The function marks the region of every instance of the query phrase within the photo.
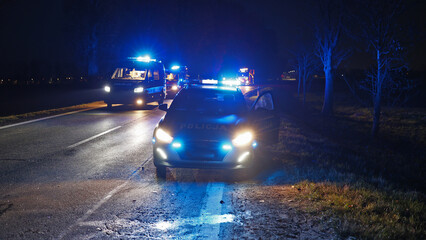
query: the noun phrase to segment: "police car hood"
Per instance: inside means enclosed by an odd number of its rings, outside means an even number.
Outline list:
[[[188,138],[194,140],[214,140],[229,139],[237,129],[246,124],[247,120],[243,116],[234,114],[224,115],[206,115],[193,112],[168,112],[164,119],[160,124],[160,127],[168,130],[176,138]]]

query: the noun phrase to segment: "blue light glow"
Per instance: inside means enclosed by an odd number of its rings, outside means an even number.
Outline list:
[[[183,145],[179,142],[174,142],[173,144],[172,142],[172,147],[175,148],[181,148],[182,146]]]
[[[228,115],[221,117],[220,117],[216,119],[217,123],[224,124],[228,124],[235,123],[238,119],[238,117],[234,114],[230,114],[232,115]]]
[[[174,65],[176,66],[172,66],[171,68],[172,70],[176,70],[180,69],[180,66]]]
[[[143,57],[141,56],[137,57],[137,59],[135,60],[142,62],[149,62],[151,60],[150,55],[149,57],[148,55]]]
[[[218,80],[212,79],[203,79],[202,82],[202,84],[218,84]]]
[[[153,59],[148,55],[144,55],[146,56],[140,56],[136,58],[128,58],[131,59],[135,59],[136,61],[143,62],[155,62],[156,60],[157,59]]]
[[[225,90],[233,91],[237,91],[237,88],[233,87],[220,87],[220,89]]]
[[[239,86],[241,84],[240,81],[234,79],[232,80],[226,80],[224,77],[222,83],[223,85],[234,86]]]
[[[232,146],[229,144],[224,144],[223,146],[222,144],[222,149],[225,150],[229,151],[232,150]]]

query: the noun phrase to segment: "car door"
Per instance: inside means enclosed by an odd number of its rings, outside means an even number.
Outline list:
[[[278,142],[278,137],[280,121],[278,114],[275,101],[273,97],[272,92],[268,91],[261,94],[256,100],[253,105],[251,109],[251,113],[254,124],[256,129],[256,133],[258,140],[262,143],[267,145],[274,144]]]

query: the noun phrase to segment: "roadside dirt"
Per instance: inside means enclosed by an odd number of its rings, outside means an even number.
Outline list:
[[[289,185],[268,186],[262,185],[247,185],[236,187],[230,193],[232,197],[233,212],[236,216],[236,221],[241,224],[234,224],[232,229],[233,235],[232,239],[338,239],[333,228],[333,220],[323,214],[313,215],[303,210],[308,207],[308,203],[297,199],[298,190]]]

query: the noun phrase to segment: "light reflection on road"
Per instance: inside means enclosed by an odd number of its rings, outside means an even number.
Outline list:
[[[235,218],[235,215],[231,214],[223,214],[221,215],[207,215],[196,217],[188,218],[184,218],[173,221],[160,221],[154,224],[153,228],[165,231],[182,227],[190,225],[191,226],[210,225],[233,222]]]

